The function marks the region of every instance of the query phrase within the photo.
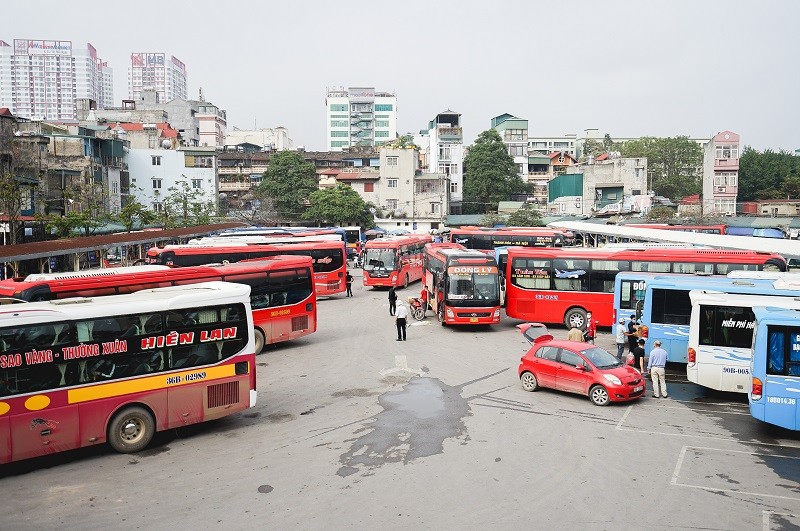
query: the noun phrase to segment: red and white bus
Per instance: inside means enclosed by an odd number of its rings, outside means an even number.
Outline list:
[[[498,247],[514,246],[529,247],[559,247],[565,245],[571,245],[575,242],[573,232],[562,229],[543,227],[514,227],[492,228],[472,226],[464,227],[451,229],[448,241],[460,244],[469,249],[474,249],[489,252]]]
[[[180,268],[152,265],[49,274],[33,274],[23,279],[17,278],[0,281],[0,296],[31,302],[76,297],[94,297],[130,293],[146,289],[221,280],[249,285],[251,289],[251,304],[255,326],[255,352],[259,354],[265,345],[299,338],[317,331],[316,299],[311,258],[306,256],[275,256],[256,260],[220,265],[195,266]]]
[[[546,323],[563,323],[568,327],[583,328],[586,324],[586,312],[590,310],[600,326],[610,326],[614,323],[613,301],[616,274],[620,271],[720,275],[736,270],[761,270],[786,271],[786,261],[780,255],[750,251],[682,248],[642,248],[615,250],[576,248],[547,248],[537,249],[509,247],[505,275],[505,300],[507,317]]]
[[[92,298],[76,298],[2,306],[0,314],[0,464],[107,442],[119,452],[138,452],[148,445],[156,431],[178,428],[227,416],[256,405],[256,367],[248,285],[213,282],[140,291],[132,294]]]
[[[366,241],[364,249],[363,282],[364,286],[400,286],[405,287],[411,282],[422,279],[423,270],[422,264],[424,245],[431,242],[431,237],[427,235],[404,235],[400,236],[390,236]]]
[[[497,324],[500,319],[500,287],[497,263],[493,257],[476,250],[469,250],[458,244],[452,243],[430,243],[424,247],[424,284],[427,291],[429,303],[442,325],[479,324]]]
[[[652,223],[654,224],[625,224],[624,227],[667,230],[689,232],[707,234],[715,234],[722,235],[727,234],[727,225],[673,225]]]
[[[345,245],[344,241],[309,241],[307,242],[271,244],[265,245],[196,245],[192,244],[182,245],[168,245],[162,248],[154,247],[148,250],[146,260],[150,264],[180,267],[219,263],[236,262],[279,255],[291,255],[310,256],[313,264],[315,289],[318,296],[327,296],[346,292],[345,278],[347,267]]]

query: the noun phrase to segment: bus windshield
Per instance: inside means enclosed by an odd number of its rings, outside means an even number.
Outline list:
[[[447,299],[451,301],[462,300],[476,301],[474,300],[489,301],[499,300],[499,288],[496,278],[496,274],[473,272],[459,272],[455,273],[451,271],[448,276]]]
[[[367,271],[380,270],[394,270],[396,267],[396,251],[393,249],[376,249],[367,249],[363,269]]]

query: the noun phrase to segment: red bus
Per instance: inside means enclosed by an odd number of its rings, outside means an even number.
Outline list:
[[[164,265],[180,267],[219,263],[236,262],[279,255],[290,255],[311,256],[313,265],[315,290],[318,296],[327,296],[346,292],[345,278],[347,265],[346,260],[345,242],[338,241],[316,241],[262,245],[247,245],[231,243],[231,245],[197,245],[193,244],[181,245],[168,245],[162,248],[154,247],[148,250],[146,259],[149,264]]]
[[[708,234],[717,234],[722,235],[727,234],[727,226],[723,224],[721,225],[705,225],[701,226],[693,225],[680,225],[658,224],[625,224],[624,227],[642,228],[649,229],[669,230],[690,232]]]
[[[250,261],[227,264],[172,268],[164,266],[137,266],[52,274],[33,274],[23,279],[17,278],[0,281],[0,297],[8,297],[30,302],[77,297],[94,297],[129,293],[152,288],[191,284],[218,280],[245,284],[251,286],[251,305],[255,326],[254,336],[256,353],[260,353],[265,345],[299,338],[317,331],[316,303],[311,258],[304,256],[276,256]]]
[[[498,247],[514,246],[529,247],[559,247],[565,245],[571,245],[575,242],[573,232],[567,230],[544,227],[514,227],[492,228],[472,226],[464,227],[451,229],[448,241],[460,244],[469,249],[474,249],[489,252]]]
[[[364,248],[363,281],[364,286],[399,286],[406,287],[411,282],[421,279],[423,273],[422,262],[424,246],[431,241],[431,237],[427,235],[403,235],[379,238],[367,241]]]
[[[221,282],[143,290],[132,294],[93,298],[77,298],[3,306],[0,315],[0,464],[107,442],[115,449],[123,453],[140,451],[148,445],[156,431],[172,429],[220,418],[256,405],[256,368],[248,285]]]
[[[786,260],[777,254],[749,251],[683,248],[642,248],[615,250],[576,248],[547,248],[537,249],[509,247],[505,276],[505,299],[507,316],[514,318],[545,323],[563,323],[569,328],[574,327],[583,328],[586,324],[586,312],[590,310],[600,326],[611,326],[614,320],[613,307],[615,277],[619,271],[720,275],[736,270],[759,270],[786,271]]]
[[[430,243],[424,247],[424,284],[428,294],[429,303],[443,326],[451,324],[497,324],[500,319],[500,287],[497,263],[493,257],[476,250],[469,250],[458,244],[452,243]]]

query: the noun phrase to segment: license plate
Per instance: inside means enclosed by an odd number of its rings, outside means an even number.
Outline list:
[[[478,318],[472,317],[474,318],[470,318],[470,323],[476,323],[478,322]]]
[[[643,388],[642,386],[638,386],[634,388],[634,392],[639,392],[643,390]]]

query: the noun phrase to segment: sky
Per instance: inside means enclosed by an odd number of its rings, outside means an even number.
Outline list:
[[[228,128],[287,127],[295,145],[311,150],[325,150],[325,95],[328,87],[374,87],[397,95],[398,133],[419,132],[438,113],[448,109],[461,113],[466,145],[490,126],[490,118],[505,113],[528,119],[530,136],[577,134],[594,127],[614,137],[679,136],[706,138],[726,129],[741,134],[742,144],[759,150],[800,149],[800,30],[800,2],[794,0],[732,1],[688,0],[565,0],[475,1],[406,0],[402,2],[308,0],[215,2],[204,0],[177,2],[142,0],[130,3],[79,0],[2,2],[0,40],[27,39],[71,40],[76,48],[90,42],[115,71],[115,105],[127,98],[127,70],[132,52],[166,52],[187,64],[190,99],[197,99],[201,87],[206,100],[227,111]]]

